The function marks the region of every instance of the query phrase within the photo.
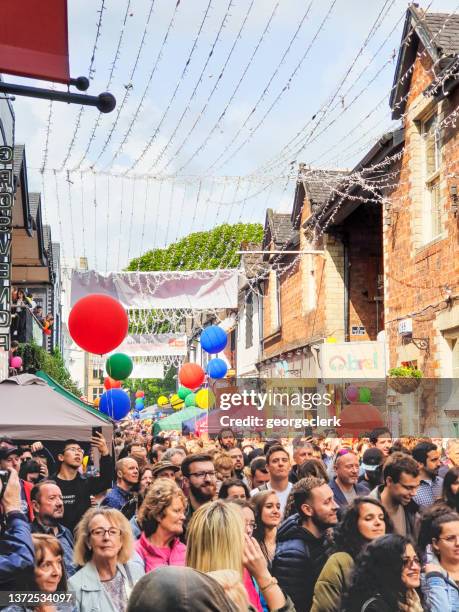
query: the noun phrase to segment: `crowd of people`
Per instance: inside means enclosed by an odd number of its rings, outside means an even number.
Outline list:
[[[231,429],[222,430],[216,438],[170,435],[154,437],[140,422],[125,420],[115,432],[111,447],[100,433],[94,431],[89,456],[99,456],[97,471],[85,457],[84,444],[68,439],[54,456],[40,441],[18,446],[11,438],[0,438],[1,499],[0,574],[1,591],[39,591],[47,595],[73,593],[73,601],[47,600],[33,606],[41,612],[68,610],[112,612],[184,611],[385,612],[457,612],[459,608],[459,439],[404,438],[393,440],[390,431],[381,427],[362,440],[301,436],[291,439],[238,438]],[[6,609],[10,612],[33,609],[31,605],[12,600]]]
[[[31,292],[21,288],[13,288],[11,298],[11,337],[17,343],[23,343],[27,342],[27,332],[26,328],[27,322],[27,311],[31,312],[35,319],[41,327],[44,334],[49,335],[51,334],[54,321],[54,316],[50,313],[44,314],[43,307],[38,304]]]

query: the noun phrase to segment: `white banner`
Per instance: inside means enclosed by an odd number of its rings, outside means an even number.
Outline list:
[[[146,379],[151,378],[164,379],[164,366],[162,363],[154,362],[134,362],[134,366],[133,371],[129,378],[132,379]]]
[[[127,309],[212,309],[237,308],[238,302],[238,272],[236,268],[227,270],[208,270],[153,272],[126,272],[101,274],[94,271],[72,271],[71,294],[71,306],[81,298],[94,293],[109,295],[117,300]]]
[[[338,379],[384,379],[386,376],[385,353],[385,342],[361,341],[363,342],[325,343],[321,346],[322,378],[335,380]]]
[[[175,334],[170,333],[166,334],[146,334],[142,335],[136,334],[129,335],[125,340],[113,353],[121,352],[133,357],[152,357],[175,356],[186,356],[187,352],[187,338],[185,334]]]

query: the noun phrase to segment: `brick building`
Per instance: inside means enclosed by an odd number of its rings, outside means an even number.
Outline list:
[[[320,358],[321,348],[326,338],[344,339],[343,300],[344,294],[342,280],[343,258],[342,251],[333,236],[327,236],[318,246],[312,244],[302,226],[315,210],[320,208],[328,201],[333,189],[343,177],[343,172],[327,170],[317,170],[307,173],[297,185],[291,214],[279,214],[267,209],[263,246],[265,263],[270,265],[270,271],[264,282],[262,310],[262,328],[263,332],[261,356],[258,366],[261,377],[301,377],[305,378],[320,377]]]
[[[459,135],[454,113],[459,103],[458,74],[459,30],[459,15],[424,14],[412,4],[407,12],[402,40],[409,36],[409,43],[400,47],[390,102],[393,119],[401,119],[405,138],[404,149],[387,170],[394,173],[391,186],[385,192],[384,222],[385,324],[391,367],[409,362],[421,369],[427,377],[459,377],[459,229],[459,221],[457,201]]]

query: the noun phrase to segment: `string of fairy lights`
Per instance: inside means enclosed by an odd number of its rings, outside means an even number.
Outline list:
[[[249,78],[268,49],[283,15],[280,1],[272,1],[254,35],[257,0],[252,0],[239,8],[234,0],[218,4],[210,0],[197,3],[199,18],[182,60],[171,62],[174,42],[183,35],[184,6],[180,0],[166,6],[159,0],[146,2],[141,31],[133,32],[133,0],[127,0],[117,14],[119,21],[115,36],[105,23],[111,7],[103,0],[98,3],[93,45],[90,49],[88,75],[93,82],[103,70],[100,50],[109,35],[112,49],[105,86],[122,92],[114,117],[95,116],[80,108],[71,127],[71,137],[68,141],[57,133],[55,106],[50,102],[44,126],[41,160],[30,166],[40,173],[45,210],[56,204],[59,236],[64,257],[76,260],[81,252],[95,269],[118,270],[134,258],[153,248],[163,248],[183,235],[220,224],[261,220],[268,201],[291,204],[291,190],[300,181],[326,186],[333,201],[333,213],[324,220],[320,213],[316,218],[312,244],[318,243],[346,201],[385,205],[385,191],[402,183],[399,172],[390,167],[408,150],[409,143],[381,163],[343,174],[341,182],[316,167],[319,162],[353,161],[375,141],[387,123],[388,97],[401,81],[411,78],[416,59],[423,58],[428,51],[421,49],[398,80],[373,104],[362,103],[377,90],[379,81],[394,64],[394,54],[388,47],[404,21],[404,11],[397,0],[386,0],[378,6],[373,21],[312,117],[293,133],[277,151],[269,150],[266,163],[254,162],[247,174],[220,174],[250,149],[252,142],[268,128],[267,120],[288,99],[295,99],[297,84],[310,66],[307,61],[320,38],[324,39],[340,8],[339,0],[318,7],[310,0],[274,57],[272,68],[250,89],[255,101],[247,100],[237,123],[228,120],[246,93]],[[273,270],[287,277],[293,273],[302,255],[287,257],[280,252],[249,280],[252,291],[262,293],[262,284]],[[161,79],[161,67],[166,64],[173,69],[170,76],[174,84],[160,114],[145,121],[150,95]],[[440,128],[456,125],[459,109],[452,109],[441,119]],[[456,13],[458,4],[428,42],[433,45]],[[440,89],[452,74],[447,72],[432,73],[434,86]],[[235,246],[230,240],[220,255],[221,267],[225,267]],[[151,320],[145,312],[142,324],[172,320],[158,311]],[[251,51],[240,62],[239,48],[252,39]],[[211,251],[205,249],[195,255],[198,262],[206,262]],[[172,322],[178,326],[189,313],[177,312]],[[58,135],[60,143],[58,161],[51,161]],[[415,35],[411,29],[401,44],[407,46]],[[210,157],[211,145],[221,141],[216,154]],[[407,101],[408,93],[397,100],[399,109]],[[391,201],[392,207],[401,206],[401,195]],[[362,195],[353,194],[354,186],[360,186]],[[298,175],[298,161],[307,162]],[[338,127],[342,128],[332,139],[329,134]],[[407,111],[401,114],[401,123],[407,118]],[[159,42],[152,54],[154,38]],[[178,78],[172,78],[178,65]],[[450,163],[442,171],[450,172]],[[128,53],[135,52],[131,62]]]

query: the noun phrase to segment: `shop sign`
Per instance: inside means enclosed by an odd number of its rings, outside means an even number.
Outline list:
[[[386,376],[385,353],[385,342],[350,342],[330,344],[331,343],[324,343],[321,350],[322,358],[322,378],[327,379],[382,379]]]

